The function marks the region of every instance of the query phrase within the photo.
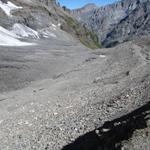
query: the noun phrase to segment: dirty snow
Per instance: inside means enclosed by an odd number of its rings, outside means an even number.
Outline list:
[[[19,41],[21,40],[16,39],[16,35],[15,35],[8,30],[0,26],[0,45],[3,46],[27,46],[34,45],[34,43],[30,43]]]
[[[58,27],[54,24],[51,24],[50,29],[51,29],[56,31],[56,27]]]
[[[49,30],[51,30],[51,28],[45,28],[39,31],[41,35],[45,38],[51,37],[56,38],[57,36]]]
[[[51,25],[56,28],[56,25],[54,24]]]
[[[56,35],[49,30],[50,29],[45,29],[39,32],[39,33],[36,31],[22,24],[16,23],[15,23],[11,29],[12,30],[5,29],[4,27],[0,26],[0,45],[3,46],[25,46],[34,45],[34,43],[29,43],[20,41],[19,38],[27,38],[27,37],[39,39],[40,37],[40,35],[44,37],[45,38],[51,37],[56,38]]]
[[[61,22],[60,24],[59,22],[57,26],[60,27],[61,26]]]
[[[11,11],[17,9],[22,9],[22,7],[18,6],[17,6],[11,2],[9,1],[6,3],[2,3],[4,2],[0,1],[0,8],[9,16],[11,16]]]
[[[26,37],[39,38],[39,36],[38,32],[22,24],[17,23],[13,25],[11,32],[17,35],[18,36],[22,37]]]
[[[13,33],[6,29],[0,26],[0,32],[2,32],[8,35],[9,36],[17,38],[19,37],[14,33]]]
[[[99,57],[103,58],[107,57],[104,55],[99,55]]]
[[[56,38],[56,35],[55,34],[50,32],[51,31],[44,31],[43,33],[42,31],[42,36],[46,38],[51,37]]]

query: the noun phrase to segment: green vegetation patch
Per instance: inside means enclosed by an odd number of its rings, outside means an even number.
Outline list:
[[[98,38],[97,35],[89,31],[79,23],[73,18],[69,16],[70,17],[66,16],[65,15],[64,19],[66,23],[67,24],[63,24],[61,28],[67,32],[72,33],[79,39],[79,41],[87,47],[93,49],[101,48],[101,46],[98,42]]]

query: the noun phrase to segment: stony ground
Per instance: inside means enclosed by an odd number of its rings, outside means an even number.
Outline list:
[[[39,150],[60,150],[66,145],[73,142],[78,137],[101,126],[105,121],[112,120],[131,112],[149,102],[150,96],[150,75],[150,66],[149,62],[150,58],[150,40],[146,38],[126,43],[110,49],[106,49],[90,50],[84,47],[76,41],[70,39],[68,42],[60,40],[54,40],[52,39],[37,41],[38,45],[31,47],[24,47],[20,48],[14,47],[0,47],[0,126],[0,149],[5,150],[28,150],[32,149]],[[122,148],[133,149],[133,145],[143,140],[143,136],[138,138],[139,133],[149,131],[146,127],[142,130],[135,130],[133,136],[127,141],[122,140]],[[148,141],[146,145],[143,149],[148,150]],[[130,147],[126,147],[126,143],[132,143]],[[134,147],[137,150],[141,147]]]

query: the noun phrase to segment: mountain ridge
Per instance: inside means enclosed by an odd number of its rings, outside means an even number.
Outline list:
[[[140,15],[140,10],[138,10],[139,5],[140,6],[144,8],[144,7],[148,7],[146,8],[149,9],[150,1],[148,0],[123,0],[121,1],[115,2],[115,3],[100,7],[92,9],[91,9],[87,12],[78,13],[75,11],[72,12],[73,14],[77,19],[79,21],[90,30],[96,33],[98,33],[97,34],[99,38],[99,42],[102,42],[104,46],[108,46],[113,45],[113,44],[109,43],[107,39],[107,37],[114,43],[113,40],[115,40],[115,39],[110,39],[110,36],[108,36],[112,33],[114,34],[113,30],[118,27],[118,24],[127,18],[133,19],[134,20],[132,13],[134,13],[135,8]],[[120,41],[119,42],[116,38],[116,44],[130,39],[132,35],[130,35]],[[122,28],[126,28],[123,25],[122,23]],[[149,17],[149,13],[147,10],[147,14]],[[119,36],[123,38],[123,34]],[[134,36],[133,37],[135,36],[134,32],[133,31]],[[145,30],[143,33],[146,32]],[[115,35],[111,35],[114,36],[115,38]],[[131,14],[132,18],[130,16]],[[142,34],[137,34],[140,35]]]

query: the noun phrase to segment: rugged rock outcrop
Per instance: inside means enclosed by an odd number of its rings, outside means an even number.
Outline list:
[[[75,11],[73,11],[73,13],[80,22],[89,29],[93,31],[98,34],[99,40],[99,41],[103,43],[104,46],[111,46],[117,43],[125,41],[136,36],[149,34],[149,13],[150,1],[148,0],[123,0],[113,4],[102,7],[97,8],[93,8],[88,11],[84,12],[80,11],[82,13],[75,13]],[[143,26],[147,26],[144,29]]]
[[[87,13],[93,9],[99,8],[93,3],[89,3],[91,4],[88,4],[81,8],[72,10],[72,12],[75,16],[79,17],[78,19],[80,19],[80,15],[80,14]]]
[[[107,34],[106,38],[103,42],[103,45],[110,47],[118,43],[126,41],[138,37],[136,36],[141,36],[145,35],[149,36],[150,34],[150,2],[146,1],[148,2],[143,3],[139,3],[135,9],[126,17],[119,22],[115,27],[116,28],[113,28],[111,32]]]

